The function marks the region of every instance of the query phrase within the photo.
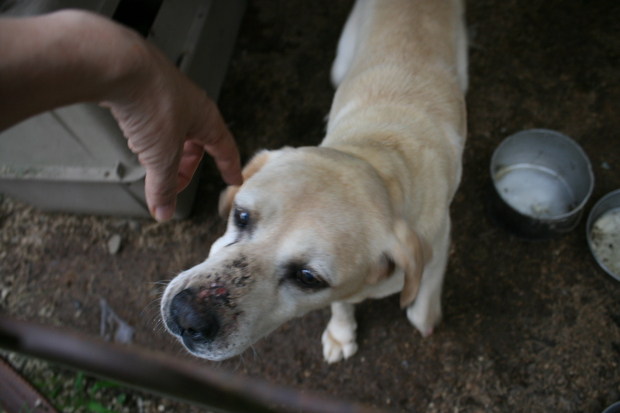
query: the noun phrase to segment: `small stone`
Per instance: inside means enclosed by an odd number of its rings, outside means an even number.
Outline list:
[[[4,288],[0,288],[0,305],[2,305],[2,303],[5,303],[8,296],[11,290],[9,287],[2,287]]]
[[[114,255],[118,253],[120,249],[121,245],[122,237],[118,234],[114,234],[108,241],[108,249],[110,254]]]
[[[137,220],[133,219],[128,221],[128,225],[130,230],[134,232],[136,232],[140,230],[141,228],[141,222]]]

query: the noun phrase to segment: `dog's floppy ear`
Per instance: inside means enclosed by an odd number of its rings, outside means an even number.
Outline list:
[[[262,150],[256,154],[244,168],[242,173],[244,182],[261,169],[269,159],[271,152],[266,150]],[[221,193],[219,201],[219,215],[225,220],[228,216],[232,207],[233,200],[240,187],[232,185],[229,186]]]
[[[391,276],[395,269],[395,264],[391,257],[386,253],[382,253],[372,269],[366,279],[366,283],[370,285],[376,284],[378,282]]]
[[[387,258],[391,261],[404,272],[404,283],[400,298],[400,304],[402,308],[406,307],[414,301],[417,295],[425,265],[432,259],[432,250],[429,244],[424,238],[417,235],[405,221],[401,219],[397,219],[394,224],[393,234],[388,251],[386,251]]]

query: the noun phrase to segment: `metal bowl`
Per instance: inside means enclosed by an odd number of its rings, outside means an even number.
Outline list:
[[[563,134],[550,130],[534,129],[519,132],[506,138],[496,149],[492,157],[490,168],[494,194],[491,205],[491,211],[504,227],[515,234],[527,238],[548,238],[566,233],[574,229],[580,220],[584,207],[592,192],[594,184],[594,176],[588,157],[578,144]]]
[[[602,197],[594,206],[589,214],[586,227],[586,233],[589,246],[593,256],[601,268],[617,280],[620,281],[620,188]]]
[[[620,402],[617,402],[609,406],[605,409],[603,413],[620,413]]]

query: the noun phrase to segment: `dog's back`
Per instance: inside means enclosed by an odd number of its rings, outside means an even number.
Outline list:
[[[467,64],[466,37],[463,19],[463,8],[460,0],[358,0],[347,22],[338,46],[338,56],[332,68],[332,81],[338,88],[331,110],[328,128],[328,136],[338,125],[338,121],[357,107],[374,107],[402,105],[413,105],[428,115],[441,117],[455,127],[457,133],[463,137],[465,130],[464,104],[462,97],[467,85]]]
[[[346,24],[338,46],[338,54],[332,69],[332,80],[338,86],[330,113],[326,137],[321,145],[342,149],[363,157],[382,172],[389,187],[404,186],[413,189],[414,182],[421,182],[419,172],[428,157],[428,151],[420,150],[432,147],[445,167],[434,176],[445,185],[445,190],[428,191],[424,185],[415,193],[408,194],[417,199],[416,203],[420,208],[424,207],[424,197],[443,192],[450,202],[459,182],[461,174],[461,159],[466,133],[466,119],[464,93],[467,83],[467,56],[462,4],[460,0],[358,0]],[[373,154],[357,149],[365,145],[387,148],[398,153],[396,158],[380,152]],[[421,211],[409,211],[416,216]],[[436,205],[436,200],[429,200],[430,204]],[[400,185],[392,182],[399,179]],[[423,171],[430,172],[425,166]]]

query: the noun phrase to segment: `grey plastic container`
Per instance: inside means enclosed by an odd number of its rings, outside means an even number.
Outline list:
[[[508,137],[498,146],[492,157],[490,171],[492,182],[491,213],[501,224],[516,235],[526,238],[547,238],[560,235],[573,230],[580,220],[584,207],[592,192],[594,185],[594,176],[588,157],[578,144],[563,134],[551,130],[536,129],[519,132]]]
[[[144,197],[144,170],[128,147],[125,139],[109,111],[93,104],[79,104],[58,109],[38,115],[0,133],[0,192],[26,202],[43,210],[140,217],[150,217]],[[230,58],[241,19],[247,0],[184,0],[180,1],[163,1],[149,30],[147,39],[154,44],[213,99],[217,100]],[[78,1],[41,1],[18,7],[7,13],[14,15],[37,14],[70,7],[84,8],[111,17],[122,2],[118,0]],[[179,196],[174,218],[185,218],[191,211],[197,185],[197,173],[191,183]]]

